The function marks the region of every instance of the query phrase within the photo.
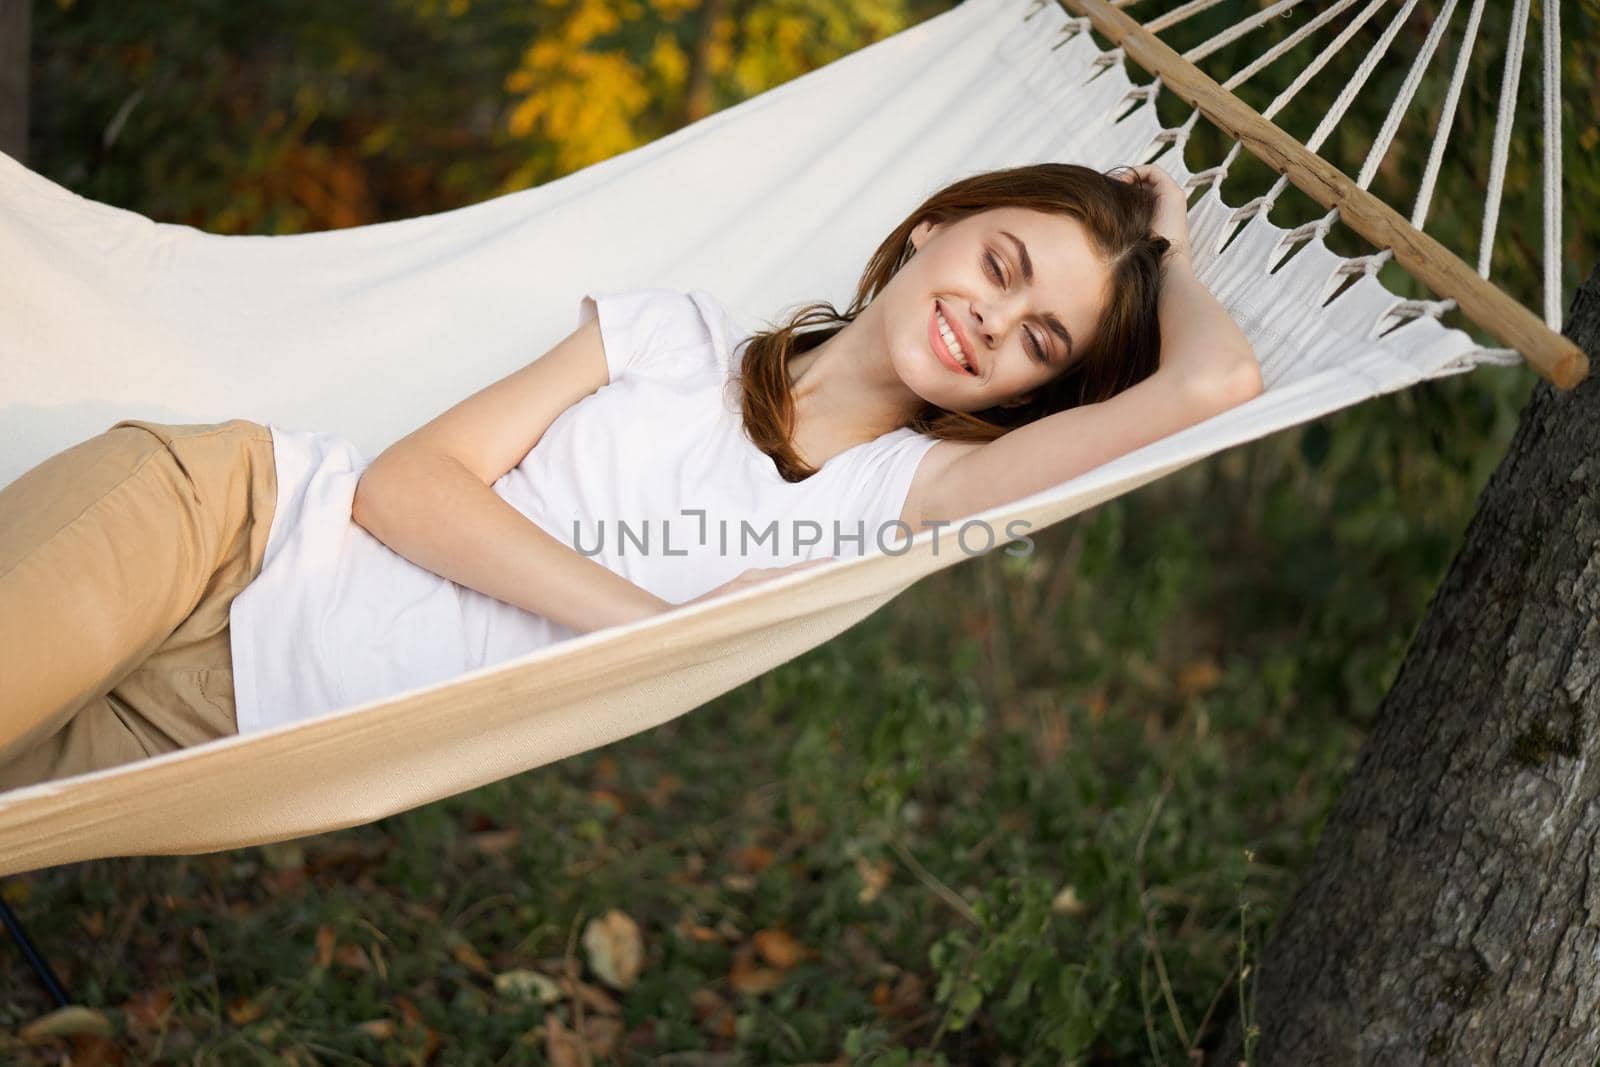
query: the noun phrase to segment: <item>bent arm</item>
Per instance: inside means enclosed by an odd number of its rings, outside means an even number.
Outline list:
[[[397,554],[455,583],[544,616],[581,633],[630,622],[670,609],[671,605],[552,536],[495,493],[491,486],[536,445],[552,422],[571,406],[608,383],[609,374],[598,320],[590,319],[544,355],[462,401],[385,450],[362,472],[352,503],[352,518]]]
[[[367,468],[358,484],[352,511],[353,519],[395,552],[414,563],[447,579],[582,632],[628,623],[667,611],[674,606],[560,541],[519,512],[453,456],[418,449],[402,453],[384,453]]]
[[[1054,413],[958,455],[929,487],[918,509],[921,522],[952,521],[1056,486],[1105,463],[1207,419],[1262,393],[1261,369],[1247,337],[1193,272],[1186,249],[1175,249],[1166,266],[1158,307],[1162,344],[1159,368],[1153,375],[1109,399]]]

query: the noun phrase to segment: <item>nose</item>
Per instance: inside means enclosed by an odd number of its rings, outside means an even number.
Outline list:
[[[978,324],[978,332],[988,347],[994,347],[1006,333],[1016,315],[1003,303],[991,305],[987,314],[975,304],[971,306],[971,313]]]

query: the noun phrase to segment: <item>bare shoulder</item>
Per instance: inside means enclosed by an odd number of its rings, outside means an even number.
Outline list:
[[[944,477],[953,462],[984,447],[982,443],[947,440],[940,440],[930,447],[921,459],[915,472],[900,517],[911,529],[914,535],[923,531],[922,524],[933,490],[945,482]]]

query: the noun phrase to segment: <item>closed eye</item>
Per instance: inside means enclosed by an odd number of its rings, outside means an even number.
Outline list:
[[[1024,330],[1024,335],[1034,341],[1033,351],[1037,360],[1048,367],[1050,363],[1049,353],[1043,341],[1032,331]],[[993,277],[997,284],[1004,286],[1004,279],[997,258],[991,253],[985,252],[984,259],[986,271]]]

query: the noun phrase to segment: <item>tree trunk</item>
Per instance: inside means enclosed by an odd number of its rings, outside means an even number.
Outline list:
[[[0,0],[0,151],[22,163],[27,164],[30,19],[30,0]]]
[[[1600,757],[1590,767],[1600,700],[1600,372],[1567,393],[1539,383],[1465,533],[1464,544],[1431,602],[1321,836],[1305,881],[1282,914],[1250,979],[1256,1000],[1251,1019],[1235,1019],[1211,1063],[1231,1066],[1244,1059],[1240,1023],[1260,1027],[1252,1064],[1483,1064],[1594,1065],[1600,1055]],[[1600,345],[1600,270],[1598,265],[1575,297],[1566,334],[1595,358]]]

